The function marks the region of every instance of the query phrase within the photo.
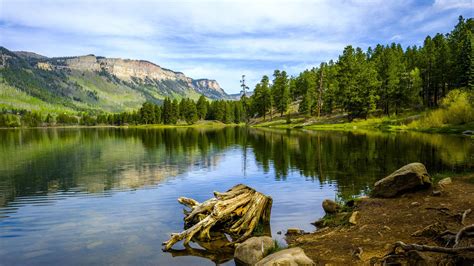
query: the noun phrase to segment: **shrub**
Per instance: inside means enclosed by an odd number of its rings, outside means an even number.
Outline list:
[[[472,92],[455,89],[448,93],[445,98],[441,101],[440,108],[429,112],[422,118],[409,124],[408,127],[415,128],[437,128],[447,124],[454,125],[459,125],[468,123],[474,121],[474,106],[471,100],[474,96]]]

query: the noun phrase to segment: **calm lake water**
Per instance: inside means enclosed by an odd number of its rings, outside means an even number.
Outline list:
[[[0,265],[87,265],[92,264],[215,265],[210,259],[194,256],[185,256],[190,254],[211,257],[218,262],[233,266],[234,262],[230,256],[217,256],[199,249],[167,253],[161,252],[161,243],[167,240],[171,232],[182,232],[182,206],[175,201],[180,195],[203,201],[211,197],[213,191],[224,191],[239,183],[243,183],[273,197],[271,224],[272,236],[282,242],[282,236],[276,233],[291,227],[298,227],[308,231],[315,230],[310,223],[323,215],[321,204],[323,199],[347,198],[366,193],[374,182],[407,163],[419,161],[425,164],[431,174],[450,172],[460,173],[474,171],[474,142],[468,137],[408,133],[283,131],[251,129],[240,127],[218,129],[56,129],[0,130]],[[180,244],[174,247],[179,250],[184,247]]]

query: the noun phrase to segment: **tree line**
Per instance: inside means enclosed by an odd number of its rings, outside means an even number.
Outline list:
[[[261,80],[255,87],[254,94],[249,98],[250,104],[249,115],[264,118],[268,115],[272,116],[274,111],[282,116],[289,111],[290,103],[297,103],[299,114],[310,116],[345,111],[351,119],[358,117],[366,117],[373,112],[387,115],[396,114],[407,108],[416,109],[437,107],[441,99],[450,91],[456,88],[460,88],[472,92],[474,87],[474,22],[472,18],[466,19],[460,16],[458,23],[449,34],[437,34],[433,37],[427,36],[422,46],[413,45],[404,49],[398,44],[383,45],[379,44],[364,51],[360,47],[346,46],[337,61],[322,62],[319,66],[302,72],[297,76],[289,77],[285,71],[275,70],[273,76],[272,85],[268,76],[263,76]]]
[[[39,112],[33,112],[25,110],[9,110],[3,109],[0,113],[0,127],[34,127],[60,125],[82,125],[86,126],[105,125],[120,125],[162,124],[173,125],[179,123],[193,124],[199,120],[213,120],[222,122],[228,124],[245,122],[247,118],[245,109],[241,101],[222,100],[210,101],[205,97],[201,95],[197,102],[188,98],[182,98],[180,101],[176,99],[165,98],[161,106],[150,102],[145,102],[140,109],[130,112],[93,114],[85,112],[76,115],[72,114],[62,113],[55,115],[51,114],[43,115]]]

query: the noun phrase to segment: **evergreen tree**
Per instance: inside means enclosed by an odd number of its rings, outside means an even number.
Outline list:
[[[349,114],[349,119],[351,120],[356,117],[366,117],[369,111],[374,110],[377,97],[375,90],[379,84],[376,78],[377,74],[375,69],[372,63],[367,61],[366,55],[362,51],[360,48],[355,49],[351,46],[347,46],[344,50],[338,61],[339,69],[338,73],[340,102],[343,107]]]
[[[222,122],[223,122],[227,124],[232,123],[234,120],[234,112],[233,105],[232,103],[227,101],[223,101],[224,111],[225,109],[224,116]]]
[[[287,111],[290,99],[289,90],[288,77],[285,71],[283,71],[275,70],[273,75],[274,77],[272,89],[272,94],[274,101],[276,109],[280,114],[280,116],[284,116],[282,115]]]
[[[170,115],[170,124],[176,124],[179,118],[179,103],[177,99],[174,99],[172,103],[171,102]]]
[[[144,124],[153,124],[155,121],[155,113],[154,106],[153,104],[149,102],[145,102],[140,109],[141,122]],[[123,124],[123,120],[120,119],[122,122]]]
[[[204,120],[206,117],[208,111],[209,103],[206,98],[202,95],[201,95],[197,102],[196,106],[197,110],[198,118],[202,120]]]
[[[173,119],[172,118],[172,113],[173,113],[172,109],[172,105],[171,101],[168,97],[164,99],[162,110],[162,120],[164,124],[171,124]]]
[[[162,122],[162,110],[160,106],[156,105],[154,105],[154,115],[155,113],[154,117],[155,119],[154,123],[157,124],[161,124]]]

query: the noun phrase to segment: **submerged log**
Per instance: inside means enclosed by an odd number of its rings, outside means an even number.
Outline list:
[[[259,224],[264,228],[269,226],[272,202],[272,198],[261,193],[245,185],[240,184],[223,193],[214,192],[215,197],[201,203],[189,198],[182,197],[177,200],[181,203],[191,209],[185,212],[185,231],[172,234],[170,239],[163,243],[163,249],[168,250],[176,243],[184,239],[184,245],[188,244],[194,237],[200,241],[212,241],[210,231],[222,232],[231,236],[232,240],[229,245],[242,242],[251,237]]]

